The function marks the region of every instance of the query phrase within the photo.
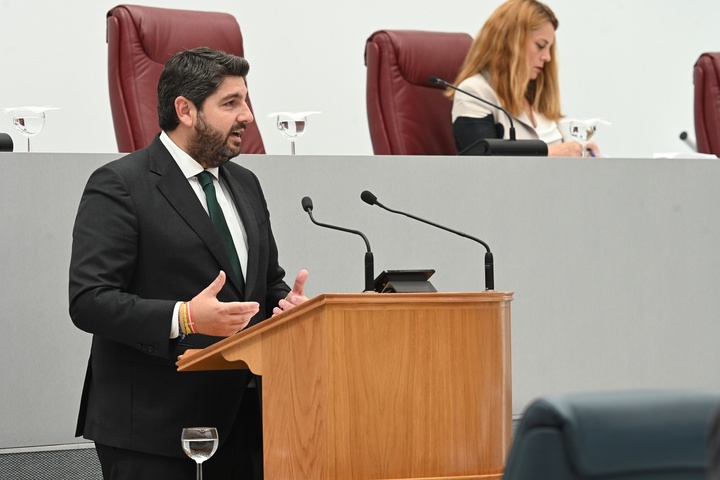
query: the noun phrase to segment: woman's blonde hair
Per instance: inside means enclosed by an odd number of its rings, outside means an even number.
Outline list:
[[[492,86],[497,94],[502,106],[516,117],[522,112],[524,99],[528,100],[535,110],[554,122],[561,118],[558,72],[554,42],[550,48],[551,60],[547,62],[535,80],[530,80],[530,72],[528,67],[527,52],[530,33],[546,22],[550,22],[555,30],[558,28],[558,21],[551,9],[544,4],[535,0],[508,0],[494,11],[485,23],[474,40],[456,79],[456,85],[468,78],[484,70],[488,72]],[[452,98],[456,91],[450,90],[447,95]]]

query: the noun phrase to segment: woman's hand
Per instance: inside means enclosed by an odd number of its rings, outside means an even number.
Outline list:
[[[548,147],[548,157],[581,157],[583,148],[579,142],[574,141],[573,141],[550,145]],[[586,148],[587,152],[587,156],[592,156],[597,157],[601,156],[599,148],[595,142],[592,141],[587,143]]]
[[[599,148],[595,142],[591,141],[587,143],[586,147],[588,151],[587,153],[589,156],[596,157],[601,157],[602,155]]]

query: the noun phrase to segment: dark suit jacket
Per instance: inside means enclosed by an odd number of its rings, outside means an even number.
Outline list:
[[[236,417],[249,375],[247,371],[178,373],[175,364],[178,355],[188,348],[201,348],[220,340],[214,336],[190,335],[181,341],[168,339],[175,302],[189,300],[211,283],[222,268],[229,278],[218,297],[221,302],[243,300],[221,239],[187,180],[161,141],[157,137],[150,146],[100,168],[91,175],[81,200],[74,228],[69,288],[71,318],[77,327],[94,335],[79,417],[77,434],[107,445],[162,455],[183,456],[180,444],[181,428],[188,426],[217,426],[222,441]],[[249,325],[270,317],[273,307],[291,290],[283,280],[284,272],[279,265],[265,200],[257,178],[247,169],[230,162],[220,169],[220,174],[229,187],[247,233],[249,255],[246,275],[245,300],[258,302],[261,308]]]

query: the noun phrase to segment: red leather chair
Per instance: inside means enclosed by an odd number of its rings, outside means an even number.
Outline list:
[[[107,12],[108,71],[110,100],[117,143],[120,152],[131,152],[147,146],[159,132],[157,112],[157,84],[165,63],[173,54],[190,48],[205,46],[244,57],[242,33],[236,20],[231,14],[169,9],[130,5],[120,5]],[[257,125],[253,122],[247,126],[243,139],[243,153],[266,153]]]
[[[694,67],[694,119],[698,152],[714,154],[720,158],[720,52],[714,53],[705,53],[700,56]]]
[[[376,155],[456,155],[457,151],[452,131],[451,116],[452,103],[444,94],[444,88],[429,82],[429,76],[435,76],[453,83],[473,39],[467,33],[455,33],[401,30],[382,30],[374,33],[367,40],[365,52],[365,63],[367,67],[367,113],[373,149]]]

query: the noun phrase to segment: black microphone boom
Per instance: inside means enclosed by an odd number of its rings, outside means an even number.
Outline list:
[[[365,243],[367,250],[365,256],[365,284],[364,291],[369,292],[374,291],[374,260],[368,239],[362,232],[342,227],[317,222],[312,215],[313,205],[311,198],[306,196],[301,201],[303,210],[307,212],[311,220],[314,224],[322,227],[355,234],[361,236]]]
[[[693,151],[697,152],[697,146],[693,140],[689,138],[689,136],[687,132],[686,131],[682,131],[679,136],[680,140],[681,140],[687,144]]]
[[[511,115],[503,108],[482,98],[470,93],[465,91],[446,81],[435,76],[430,76],[428,80],[432,83],[442,85],[448,88],[450,88],[476,99],[503,112],[508,118],[510,124],[509,133],[509,139],[514,141],[516,140],[516,136],[513,119]]]
[[[503,112],[507,117],[510,123],[509,134],[509,140],[500,139],[484,138],[478,140],[458,153],[460,155],[475,155],[518,156],[547,156],[548,152],[547,144],[541,140],[528,139],[518,140],[517,141],[513,119],[509,112],[503,108],[480,97],[457,87],[450,83],[435,76],[429,76],[430,83],[441,85],[452,89],[469,96],[481,102],[491,106]]]
[[[477,238],[464,233],[418,217],[408,213],[395,210],[385,206],[381,203],[377,201],[377,196],[366,190],[361,193],[361,199],[366,203],[370,205],[376,205],[383,209],[393,213],[399,214],[460,236],[474,241],[484,246],[486,250],[484,262],[485,280],[486,290],[494,290],[494,273],[493,256],[487,243]]]

